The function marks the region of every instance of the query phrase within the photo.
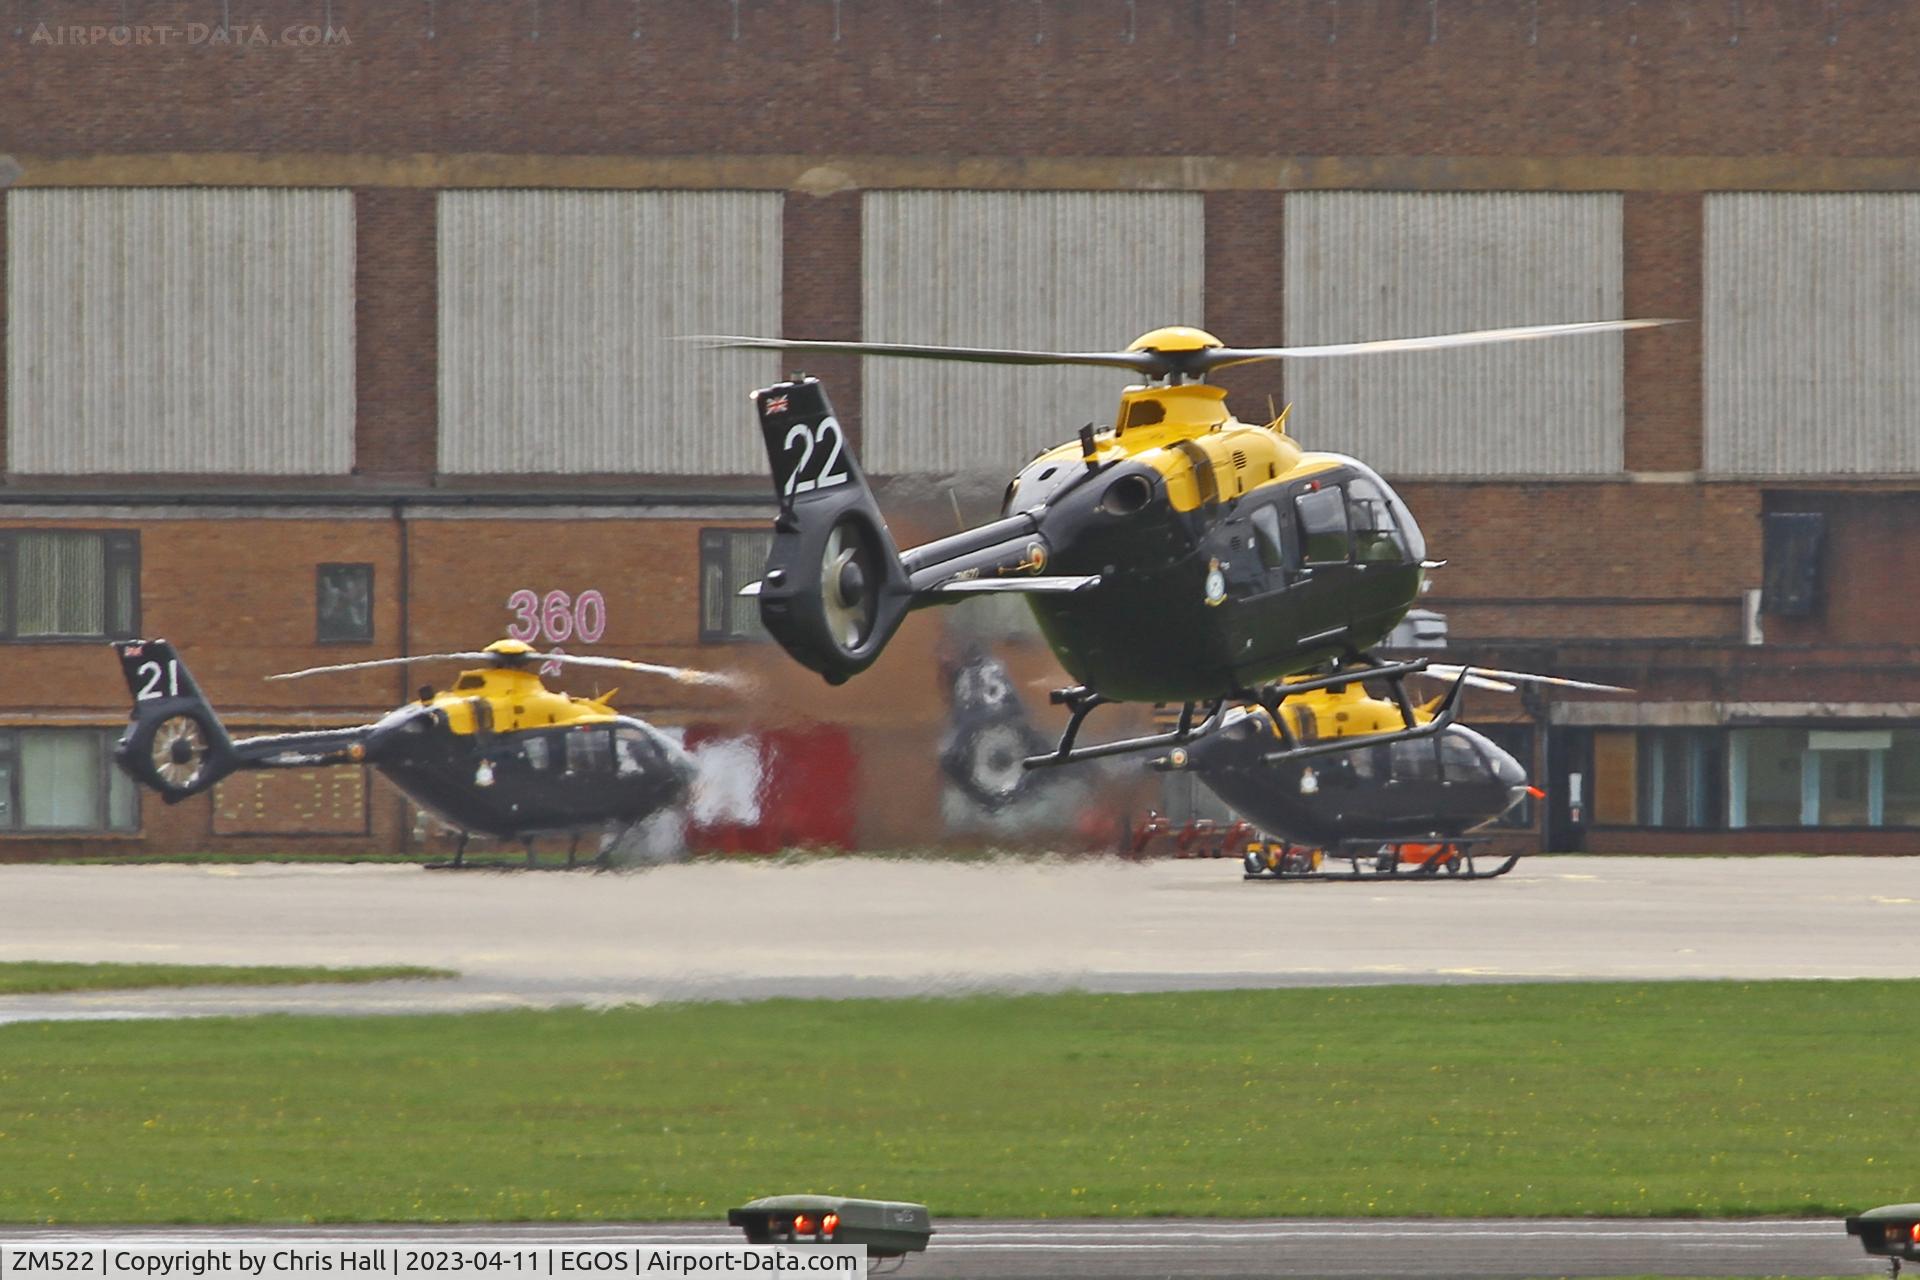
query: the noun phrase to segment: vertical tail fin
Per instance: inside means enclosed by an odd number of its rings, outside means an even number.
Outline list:
[[[170,805],[209,788],[238,764],[230,737],[172,646],[166,640],[136,640],[114,643],[133,702],[129,727],[114,749],[115,761],[133,778],[158,792]]]
[[[815,378],[803,378],[756,391],[753,395],[781,509],[765,573],[757,588],[763,624],[792,657],[836,685],[871,666],[910,608],[912,595],[896,546],[821,385]]]

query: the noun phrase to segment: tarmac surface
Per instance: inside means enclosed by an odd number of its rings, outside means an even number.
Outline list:
[[[972,1280],[1000,1276],[1412,1277],[1673,1276],[1806,1276],[1886,1274],[1884,1263],[1867,1257],[1838,1220],[1673,1221],[1565,1220],[1313,1220],[1223,1221],[1177,1220],[936,1221],[936,1232],[926,1253],[910,1255],[901,1273],[910,1280]],[[99,1243],[116,1238],[203,1246],[275,1239],[425,1240],[439,1246],[724,1245],[741,1243],[741,1235],[717,1223],[680,1224],[503,1224],[433,1228],[386,1226],[147,1228],[114,1231],[0,1227],[0,1244],[50,1245],[66,1241]]]
[[[1527,859],[1507,878],[1479,883],[1246,884],[1233,861],[932,863],[866,859],[691,864],[628,874],[445,872],[386,865],[0,866],[0,959],[245,964],[422,964],[458,970],[456,981],[0,997],[0,1021],[293,1013],[410,1013],[792,995],[923,995],[975,990],[1149,991],[1235,987],[1599,979],[1920,977],[1920,859],[1662,859],[1590,857]],[[1016,1276],[1329,1276],[1884,1275],[1835,1221],[1381,1220],[948,1222],[904,1271],[909,1278]],[[120,1236],[187,1242],[335,1238],[522,1243],[731,1244],[738,1238],[718,1223],[133,1229]],[[0,1226],[0,1243],[100,1237],[101,1232]]]
[[[629,873],[448,872],[378,864],[285,865],[0,866],[0,960],[336,965],[408,963],[456,969],[456,981],[0,997],[0,1021],[257,1013],[408,1013],[799,995],[930,995],[972,990],[1156,991],[1204,988],[1581,979],[1920,977],[1920,858],[1692,858],[1556,857],[1524,860],[1508,877],[1482,882],[1251,884],[1229,860],[932,862],[861,858],[693,863]]]

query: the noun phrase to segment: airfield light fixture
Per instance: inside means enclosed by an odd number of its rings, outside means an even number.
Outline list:
[[[790,1195],[761,1198],[727,1212],[728,1225],[741,1228],[750,1244],[808,1244],[865,1245],[871,1258],[889,1258],[924,1250],[933,1231],[929,1213],[925,1205],[816,1195]]]
[[[1845,1221],[1848,1234],[1858,1237],[1867,1254],[1889,1259],[1890,1274],[1898,1277],[1901,1261],[1920,1262],[1920,1202],[1877,1207]]]

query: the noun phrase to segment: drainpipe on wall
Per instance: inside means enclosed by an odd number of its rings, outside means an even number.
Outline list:
[[[410,558],[409,531],[404,499],[396,498],[393,503],[393,517],[397,535],[398,653],[394,656],[405,657],[410,655]],[[396,792],[396,802],[399,807],[399,853],[408,853],[412,836],[407,799]],[[401,664],[397,669],[400,696],[396,705],[403,705],[413,699],[410,685],[412,673],[409,664]]]

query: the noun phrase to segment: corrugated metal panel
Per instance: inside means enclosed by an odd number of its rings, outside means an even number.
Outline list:
[[[863,207],[864,336],[872,341],[907,341],[1061,350],[1119,350],[1141,333],[1167,324],[1203,324],[1204,218],[1202,197],[1183,193],[1058,193],[886,192],[867,195]],[[868,359],[863,378],[864,463],[877,474],[1010,471],[1041,448],[1068,438],[1085,422],[1109,422],[1128,376],[1121,370],[1032,369]]]
[[[1705,202],[1705,457],[1709,472],[1738,475],[1847,475],[1920,472],[1920,196],[1901,194],[1743,194],[1709,195]]]
[[[439,201],[440,358],[439,468],[457,473],[552,473],[742,474],[763,472],[765,461],[747,393],[778,378],[778,356],[769,353],[709,352],[671,339],[691,334],[778,334],[781,316],[781,197],[776,193],[530,191],[444,192]]]
[[[8,465],[20,472],[56,474],[137,473],[338,474],[352,468],[354,419],[354,215],[350,192],[305,190],[47,189],[8,194]]]
[[[1285,209],[1286,342],[1309,344],[1619,317],[1622,299],[1622,199],[1614,194],[1416,194],[1332,192],[1289,195]],[[1304,444],[1358,455],[1389,474],[1408,476],[1607,474],[1623,469],[1622,342],[1618,334],[1480,348],[1290,362],[1284,372],[1287,395],[1297,406],[1291,423]]]

